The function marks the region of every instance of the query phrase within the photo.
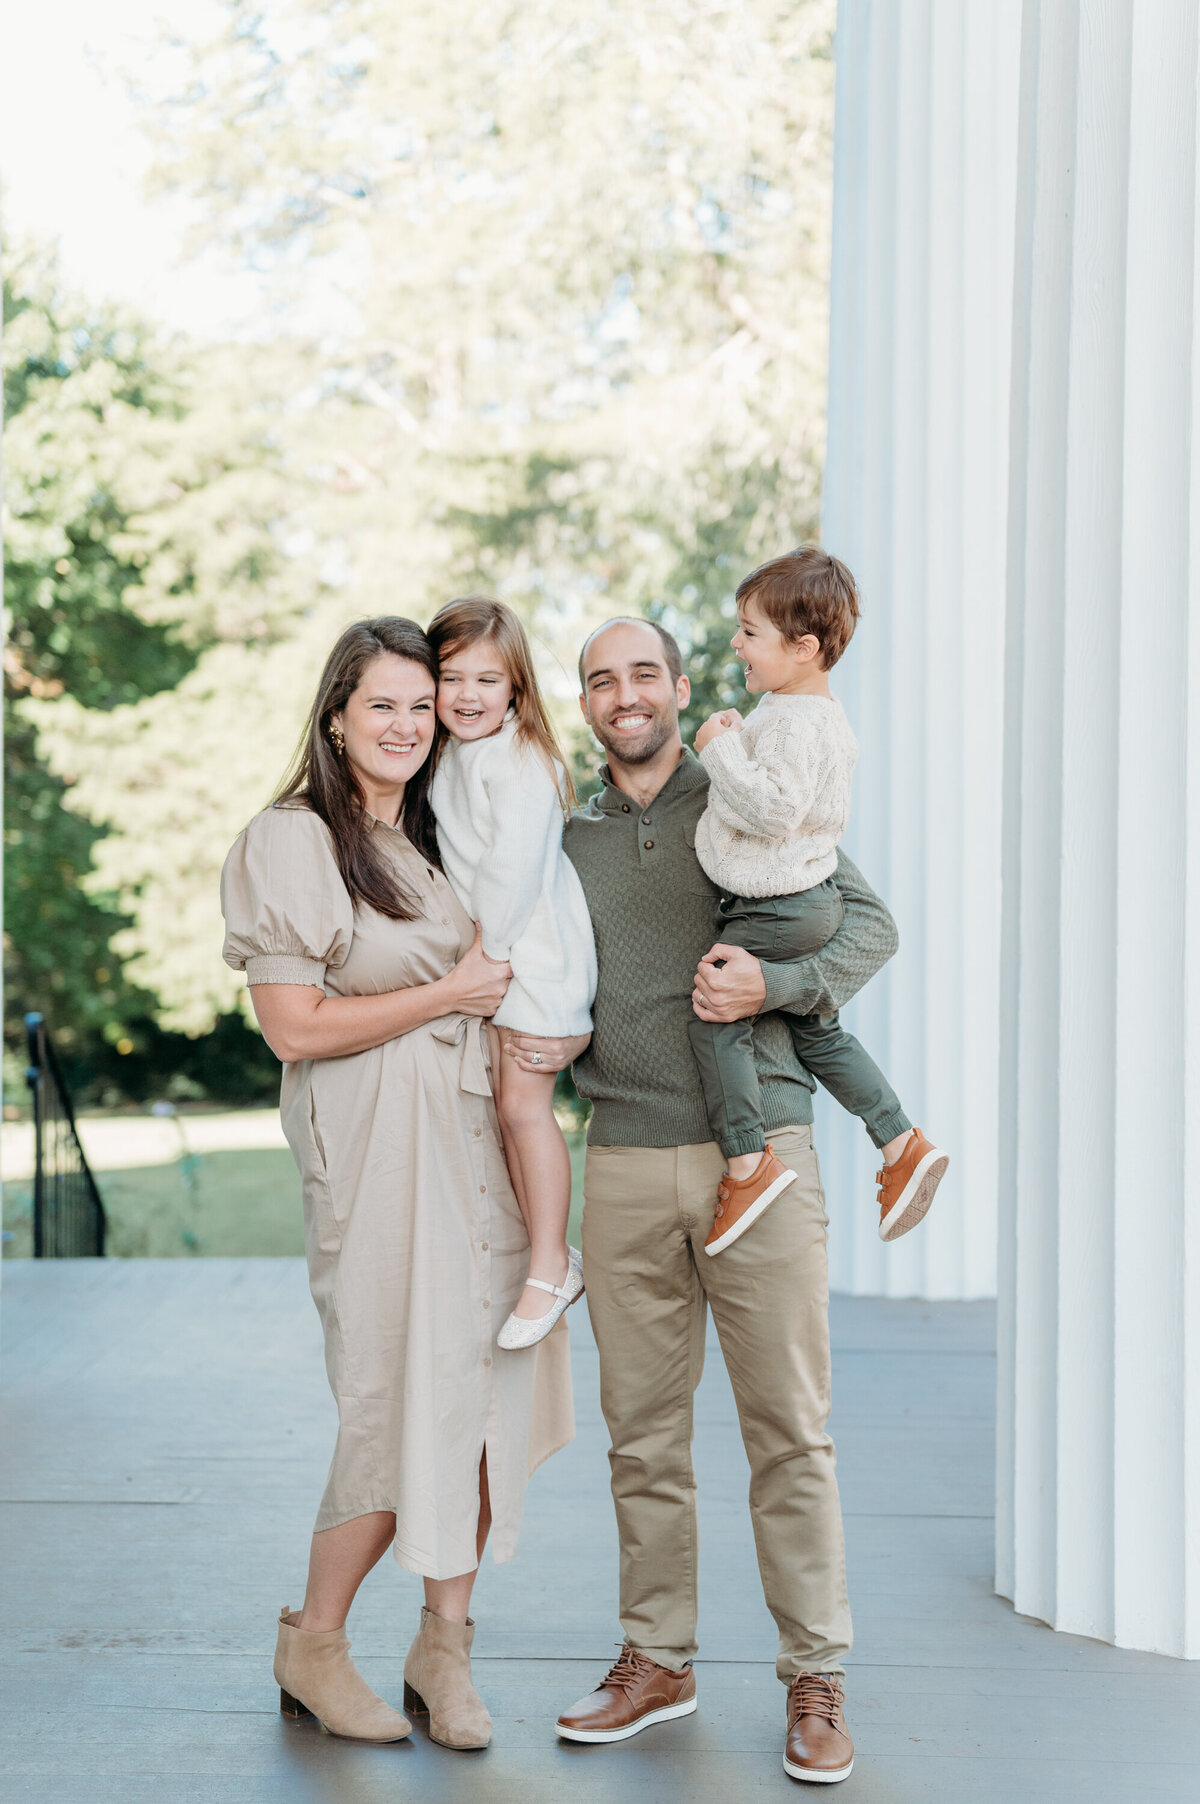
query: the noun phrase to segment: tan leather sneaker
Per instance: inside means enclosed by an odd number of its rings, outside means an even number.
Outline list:
[[[820,1783],[836,1783],[848,1778],[853,1768],[854,1747],[846,1728],[843,1710],[844,1692],[840,1680],[833,1675],[802,1672],[790,1682],[787,1697],[787,1735],[783,1763],[785,1773],[797,1780]]]
[[[648,1726],[693,1713],[697,1709],[695,1676],[691,1666],[677,1672],[661,1666],[627,1645],[599,1687],[557,1718],[556,1731],[560,1737],[586,1743],[616,1742],[631,1737]]]
[[[876,1175],[880,1213],[879,1236],[885,1243],[896,1239],[920,1223],[930,1206],[937,1188],[948,1167],[949,1157],[934,1145],[915,1127],[900,1157],[891,1165],[885,1165]]]
[[[755,1222],[773,1200],[795,1180],[796,1173],[780,1161],[768,1144],[757,1167],[748,1179],[736,1181],[726,1172],[720,1180],[714,1221],[705,1243],[705,1254],[713,1256],[730,1245]]]

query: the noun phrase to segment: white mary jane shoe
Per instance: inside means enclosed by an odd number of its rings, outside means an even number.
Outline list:
[[[568,1270],[563,1286],[557,1286],[533,1277],[526,1279],[528,1285],[551,1294],[555,1300],[550,1309],[541,1317],[530,1319],[519,1318],[515,1313],[510,1314],[498,1335],[497,1344],[502,1350],[519,1350],[535,1345],[549,1334],[565,1311],[584,1291],[581,1254],[575,1249],[569,1248]]]

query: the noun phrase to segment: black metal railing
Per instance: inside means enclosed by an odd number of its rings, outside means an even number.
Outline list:
[[[105,1253],[106,1218],[102,1200],[79,1138],[70,1096],[46,1024],[39,1012],[25,1015],[28,1050],[27,1080],[32,1098],[35,1146],[33,1209],[33,1257],[97,1257]]]

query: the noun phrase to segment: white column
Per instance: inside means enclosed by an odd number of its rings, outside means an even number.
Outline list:
[[[1200,1086],[1200,455],[1197,186],[1197,0],[1026,0],[1022,57],[1013,370],[1005,780],[1001,1150],[1001,1295],[997,1587],[1022,1613],[1123,1646],[1200,1657]]]
[[[847,849],[893,909],[901,934],[900,954],[844,1017],[885,1069],[912,1118],[952,1153],[952,1170],[924,1227],[889,1248],[879,1243],[873,1205],[877,1158],[862,1128],[827,1102],[819,1106],[818,1135],[830,1204],[832,1281],[836,1288],[874,1294],[961,1298],[992,1295],[995,1283],[1004,535],[1020,20],[1017,6],[941,0],[840,0],[838,13],[828,442],[822,532],[824,545],[847,561],[862,585],[863,621],[834,681],[862,744]]]

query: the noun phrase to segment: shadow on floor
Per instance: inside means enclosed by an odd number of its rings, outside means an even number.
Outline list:
[[[4,1268],[0,1502],[3,1519],[0,1757],[5,1804],[284,1804],[284,1800],[387,1804],[400,1797],[522,1804],[740,1800],[797,1795],[781,1768],[784,1693],[773,1676],[774,1628],[761,1601],[746,1505],[746,1470],[727,1383],[715,1344],[697,1400],[696,1460],[701,1500],[701,1649],[698,1714],[607,1750],[559,1744],[551,1728],[556,1711],[594,1684],[615,1655],[617,1563],[594,1349],[583,1308],[572,1313],[579,1436],[532,1480],[520,1558],[483,1571],[476,1596],[478,1681],[496,1720],[495,1744],[483,1755],[454,1755],[424,1740],[376,1750],[333,1741],[310,1722],[283,1723],[270,1673],[276,1611],[301,1593],[307,1542],[334,1432],[317,1324],[298,1259],[16,1262]],[[1061,1635],[1016,1616],[991,1590],[992,1308],[836,1298],[832,1309],[837,1437],[857,1640],[847,1689],[858,1762],[841,1796],[858,1804],[1149,1804],[1200,1797],[1196,1731],[1200,1668]],[[402,1661],[419,1609],[419,1581],[385,1560],[367,1582],[350,1625],[357,1660],[380,1692],[399,1703]]]

